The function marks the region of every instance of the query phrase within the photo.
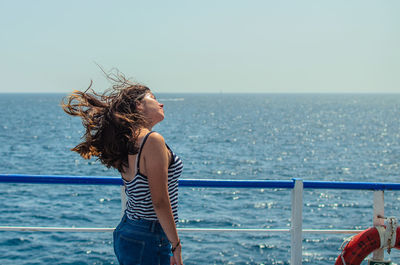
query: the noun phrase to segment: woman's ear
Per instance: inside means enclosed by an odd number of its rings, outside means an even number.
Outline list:
[[[143,111],[143,103],[141,101],[137,100],[136,99],[136,103],[135,106],[136,104],[136,109],[139,111]]]

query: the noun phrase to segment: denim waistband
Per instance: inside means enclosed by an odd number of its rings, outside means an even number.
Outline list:
[[[145,230],[152,232],[163,232],[163,230],[158,220],[153,220],[139,219],[135,219],[133,220],[127,217],[126,213],[125,213],[121,220],[122,223],[127,223],[137,227],[139,227]]]

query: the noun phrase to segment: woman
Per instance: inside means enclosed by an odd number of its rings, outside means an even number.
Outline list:
[[[182,264],[181,246],[176,227],[178,219],[177,211],[178,201],[178,179],[182,171],[182,162],[165,143],[163,137],[158,133],[152,131],[152,127],[164,119],[163,104],[159,103],[148,87],[128,81],[123,75],[106,75],[114,84],[112,89],[100,95],[90,90],[92,83],[85,92],[75,91],[63,101],[62,107],[66,113],[75,116],[80,116],[86,131],[84,135],[84,141],[72,149],[86,159],[96,155],[105,166],[115,168],[121,173],[127,196],[127,201],[125,213],[120,223],[114,231],[114,250],[120,264]]]

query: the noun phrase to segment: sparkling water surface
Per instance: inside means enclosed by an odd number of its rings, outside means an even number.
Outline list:
[[[384,95],[242,94],[157,94],[158,99],[165,104],[166,119],[154,128],[163,135],[167,143],[184,161],[183,179],[196,178],[204,179],[289,180],[296,178],[311,180],[399,182],[400,148],[400,95]],[[95,160],[84,160],[69,150],[79,143],[83,130],[80,120],[64,114],[60,106],[62,94],[0,94],[0,172],[10,174],[77,175],[118,176],[118,172],[106,168]],[[8,184],[0,184],[0,226],[116,227],[121,215],[120,190],[119,186]],[[238,189],[192,188],[180,187],[179,227],[214,228],[289,228],[291,213],[290,189]],[[0,264],[117,264],[112,247],[112,233],[18,232],[0,232]],[[290,233],[243,233],[181,232],[184,264],[290,264]],[[303,223],[304,229],[366,229],[372,225],[372,191],[306,190],[304,194]],[[303,264],[333,264],[347,235],[304,234],[303,247]],[[385,194],[385,215],[399,217],[400,192],[388,190]],[[390,259],[399,263],[400,252],[393,249]]]

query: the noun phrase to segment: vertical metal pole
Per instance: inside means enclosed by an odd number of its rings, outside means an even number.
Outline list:
[[[302,218],[303,196],[303,179],[293,179],[294,183],[294,187],[292,191],[292,205],[291,228],[291,265],[302,265]]]
[[[384,191],[382,190],[376,190],[378,191],[374,191],[373,204],[373,225],[376,226],[383,226],[384,224],[384,219],[382,218],[378,218],[378,215],[384,217]],[[376,261],[383,261],[384,259],[384,251],[383,249],[379,249],[373,252],[373,260]]]
[[[125,187],[123,184],[121,187],[121,216],[123,216],[125,212],[127,199],[126,198]]]

